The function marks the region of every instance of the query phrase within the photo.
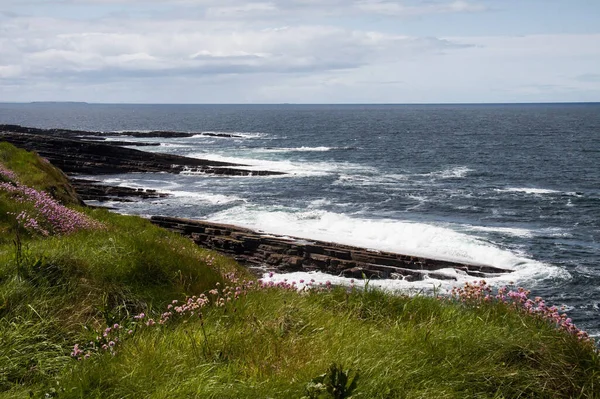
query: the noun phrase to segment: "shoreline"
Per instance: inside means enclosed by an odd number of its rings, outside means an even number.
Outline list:
[[[460,263],[383,251],[370,250],[366,248],[316,240],[265,233],[234,225],[180,218],[161,216],[152,216],[149,220],[156,225],[178,233],[193,240],[197,245],[232,256],[235,260],[248,267],[283,273],[320,271],[329,274],[348,278],[395,279],[411,282],[431,278],[442,280],[457,280],[453,276],[444,273],[443,269],[452,269],[473,278],[496,277],[513,271],[491,266]]]
[[[431,278],[442,280],[457,280],[453,275],[443,273],[443,269],[452,269],[461,274],[474,278],[495,277],[513,272],[512,270],[485,265],[469,264],[383,251],[377,251],[362,247],[264,233],[238,226],[179,218],[153,216],[149,219],[155,224],[189,237],[198,245],[229,255],[250,268],[263,267],[277,272],[320,271],[334,275],[355,278],[367,277],[371,279],[397,279],[411,282]],[[235,168],[241,165],[156,153],[152,153],[121,147],[121,141],[108,145],[98,141],[98,137],[133,135],[135,132],[102,133],[59,129],[41,129],[10,125],[0,125],[0,139],[31,151],[35,151],[66,173],[82,201],[134,201],[138,199],[160,198],[170,195],[152,190],[104,185],[98,181],[78,178],[79,174],[96,175],[138,172],[165,172],[177,174],[191,167],[207,175],[246,176],[250,174],[264,176],[283,174],[271,171],[249,171]],[[167,132],[157,131],[137,134],[144,137],[190,137],[198,133]]]

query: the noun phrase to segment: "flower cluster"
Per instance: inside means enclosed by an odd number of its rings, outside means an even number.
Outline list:
[[[280,289],[294,291],[298,291],[299,286],[295,281],[289,282],[287,280],[276,283],[272,281],[268,282],[256,282],[252,280],[240,280],[234,273],[226,274],[226,284],[216,283],[215,287],[204,294],[188,297],[184,301],[172,300],[156,320],[143,313],[134,316],[129,320],[125,320],[121,326],[117,324],[107,327],[97,335],[95,341],[91,341],[86,345],[75,345],[71,354],[73,358],[80,360],[89,358],[91,354],[96,353],[109,352],[114,355],[118,344],[122,342],[125,338],[132,335],[137,331],[144,329],[163,326],[176,320],[181,320],[185,322],[193,318],[200,319],[203,324],[203,309],[208,307],[221,308],[226,312],[234,311],[239,301],[251,291],[266,289]],[[300,280],[299,284],[304,284],[304,289],[325,290],[333,289],[331,283],[317,285],[314,280],[305,283],[304,280]],[[128,331],[124,335],[123,331]]]
[[[116,352],[115,348],[117,345],[125,336],[132,335],[136,327],[135,323],[127,328],[123,325],[117,324],[107,327],[103,330],[98,332],[95,339],[84,345],[75,344],[71,353],[71,357],[80,360],[88,359],[95,353],[108,352],[115,356]]]
[[[17,175],[0,162],[0,178],[3,180],[11,181],[16,182],[18,179]]]
[[[88,217],[82,213],[63,206],[45,192],[26,186],[4,182],[0,182],[0,190],[8,192],[17,202],[31,206],[31,210],[25,210],[15,215],[17,223],[28,231],[39,233],[46,236],[52,233],[57,234],[69,234],[82,229],[99,229],[104,228],[103,224]]]
[[[466,283],[463,288],[454,288],[451,292],[451,298],[457,300],[466,304],[475,305],[485,302],[497,302],[505,304],[516,310],[542,319],[554,325],[558,328],[577,337],[580,341],[591,342],[591,339],[586,332],[576,327],[571,319],[565,313],[561,313],[561,309],[555,306],[548,306],[541,297],[529,298],[530,292],[521,287],[513,291],[507,287],[500,287],[494,295],[492,288],[483,280],[475,283]]]

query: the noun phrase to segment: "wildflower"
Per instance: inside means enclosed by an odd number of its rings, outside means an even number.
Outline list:
[[[2,177],[7,180],[11,181],[16,182],[18,179],[17,175],[11,170],[7,168],[1,163],[0,164],[0,177]]]
[[[25,229],[37,233],[44,235],[49,235],[49,233],[62,234],[69,234],[82,229],[99,229],[104,228],[103,224],[87,217],[85,214],[63,206],[46,193],[23,185],[0,182],[0,189],[9,193],[18,202],[30,204],[33,208],[30,213],[27,211],[22,211],[16,218],[17,223]]]
[[[73,357],[79,357],[83,352],[79,347],[78,343],[77,345],[76,343],[73,348],[73,352],[72,350],[71,355]]]

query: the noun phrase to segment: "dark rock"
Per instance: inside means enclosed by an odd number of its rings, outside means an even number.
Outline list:
[[[183,138],[197,136],[197,135],[211,137],[234,138],[243,138],[243,136],[227,133],[197,132],[154,131],[146,132],[134,131],[112,132],[98,132],[67,129],[44,129],[14,125],[0,124],[0,131],[8,131],[18,133],[25,133],[45,135],[57,135],[66,138],[85,138],[91,140],[102,140],[106,137],[115,137],[160,138]]]
[[[139,142],[117,141],[103,141],[103,143],[107,145],[118,146],[133,146],[137,147],[150,146],[159,146],[162,144],[158,142]],[[95,140],[91,140],[88,138],[84,139],[87,141],[97,141]]]
[[[472,277],[490,277],[512,272],[508,270],[485,265],[471,265],[399,254],[381,251],[369,251],[361,248],[340,244],[269,235],[264,234],[248,229],[230,225],[185,219],[159,216],[153,216],[150,220],[155,224],[190,237],[199,245],[233,255],[240,262],[250,267],[268,267],[282,272],[295,271],[309,271],[318,270],[337,275],[356,278],[366,277],[371,279],[392,278],[413,281],[431,278],[442,280],[454,280],[455,277],[438,272],[441,269],[454,269]]]
[[[281,175],[285,173],[269,171],[250,171],[238,168],[246,165],[198,159],[166,154],[144,152],[134,149],[79,139],[73,134],[67,138],[61,136],[57,133],[48,133],[62,130],[45,130],[19,127],[18,132],[8,130],[0,128],[0,140],[8,142],[31,151],[35,151],[68,174],[74,175],[79,174],[95,175],[106,174],[115,174],[135,172],[163,172],[176,173],[187,172],[211,175],[240,176],[256,176]],[[22,130],[31,131],[36,133],[24,132]]]
[[[84,201],[96,200],[101,202],[108,201],[129,202],[133,198],[148,199],[169,197],[169,194],[164,193],[160,193],[155,190],[105,185],[93,180],[70,178],[70,183],[79,195]]]

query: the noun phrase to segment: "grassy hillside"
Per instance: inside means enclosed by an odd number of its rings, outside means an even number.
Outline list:
[[[393,296],[369,289],[323,287],[301,292],[288,285],[263,285],[254,281],[233,260],[199,248],[186,239],[151,225],[146,220],[81,207],[62,174],[34,155],[0,143],[0,362],[0,398],[37,397],[91,398],[350,398],[572,398],[600,397],[600,358],[595,346],[558,311],[538,300],[529,300],[524,290],[490,292],[484,284],[470,286],[449,298]],[[69,209],[23,188],[47,189]],[[36,208],[45,205],[50,211]]]

